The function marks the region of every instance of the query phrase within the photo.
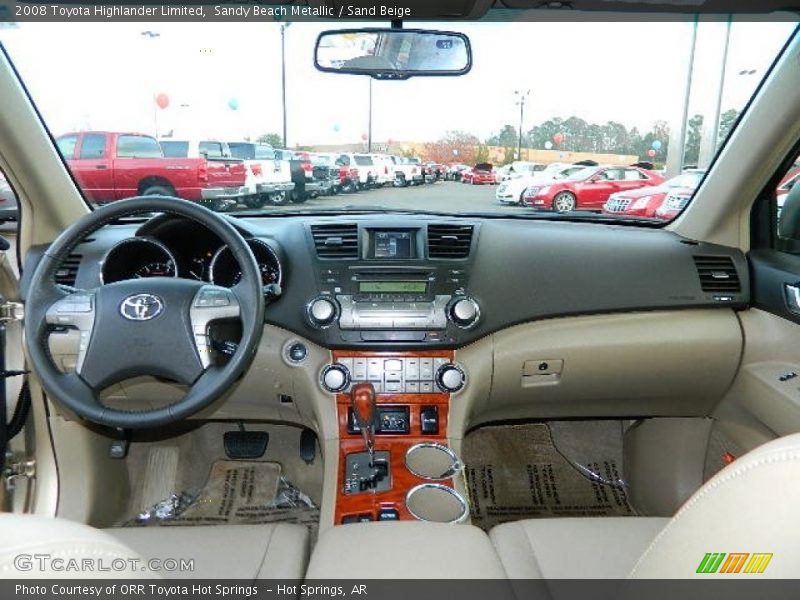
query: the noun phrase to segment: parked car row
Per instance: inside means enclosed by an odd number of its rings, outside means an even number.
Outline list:
[[[85,131],[65,134],[55,140],[59,149],[88,198],[95,203],[105,203],[132,196],[151,195],[174,196],[201,203],[216,211],[226,211],[241,205],[251,208],[304,202],[313,197],[355,192],[390,185],[398,187],[428,183],[444,178],[445,166],[422,163],[419,159],[372,153],[320,153],[274,148],[268,144],[246,141],[202,140],[166,138],[160,140],[148,135],[130,132]]]
[[[541,171],[542,175],[535,175],[531,178],[523,178],[525,187],[516,197],[519,188],[508,182],[501,186],[496,195],[497,199],[502,202],[515,202],[540,210],[560,212],[568,212],[578,210],[601,211],[612,194],[634,191],[641,188],[657,186],[665,182],[662,175],[638,165],[626,166],[599,165],[594,167],[577,165],[555,165],[551,171]]]

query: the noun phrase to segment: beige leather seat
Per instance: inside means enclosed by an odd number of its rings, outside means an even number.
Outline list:
[[[513,578],[675,578],[709,577],[696,571],[707,553],[743,553],[741,574],[755,554],[772,554],[760,578],[796,578],[800,577],[800,481],[800,434],[795,434],[766,444],[745,455],[721,471],[692,496],[672,519],[638,518],[604,518],[529,520],[501,525],[490,531],[490,537],[509,576]],[[719,573],[725,567],[722,561],[715,577],[736,577],[742,575]]]
[[[1,514],[0,519],[0,578],[50,578],[141,577],[255,579],[302,579],[308,561],[309,535],[306,527],[286,524],[211,526],[170,526],[100,530],[70,521],[27,515]],[[82,559],[99,559],[108,570],[89,572],[83,566]],[[173,570],[171,563],[164,563],[165,559],[193,560],[193,569]],[[160,560],[163,567],[158,571],[141,571],[150,559]],[[33,555],[46,555],[50,558],[43,562]],[[74,559],[74,568],[69,567],[69,559]]]
[[[472,525],[431,523],[411,521],[339,525],[327,530],[321,535],[312,555],[306,579],[345,579],[356,580],[409,578],[414,579],[505,579],[506,574],[486,534]]]

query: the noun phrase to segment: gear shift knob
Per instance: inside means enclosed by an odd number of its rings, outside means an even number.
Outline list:
[[[365,444],[370,455],[370,464],[374,462],[375,421],[376,417],[376,393],[374,387],[371,383],[360,383],[353,386],[351,393],[351,404],[356,422],[360,428]]]

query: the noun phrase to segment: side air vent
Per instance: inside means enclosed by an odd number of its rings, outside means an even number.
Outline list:
[[[459,259],[468,257],[470,252],[473,232],[473,226],[469,225],[456,225],[436,224],[428,226],[428,252],[430,258],[451,259]]]
[[[741,287],[739,277],[734,264],[732,258],[728,256],[695,256],[694,259],[703,292],[710,292],[737,293],[741,291]]]
[[[317,254],[320,258],[335,259],[357,259],[359,255],[358,228],[356,224],[327,224],[323,225],[312,225],[311,229]]]
[[[71,287],[75,285],[76,279],[82,256],[77,254],[70,254],[67,258],[63,260],[55,274],[55,279],[57,284],[69,286]]]

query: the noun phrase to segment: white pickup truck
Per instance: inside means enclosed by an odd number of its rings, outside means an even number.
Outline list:
[[[253,142],[240,141],[227,143],[233,156],[243,160],[247,168],[247,177],[245,185],[254,190],[254,195],[245,200],[245,204],[251,208],[259,208],[268,203],[274,205],[283,205],[288,202],[288,198],[295,187],[292,176],[290,161],[278,159],[273,147],[267,144]]]
[[[356,153],[347,153],[345,154],[340,154],[336,162],[338,165],[343,166],[351,170],[355,169],[358,175],[357,187],[361,190],[369,189],[377,185],[378,181],[378,168],[373,160],[373,155]]]
[[[391,159],[394,165],[394,181],[393,185],[396,187],[405,187],[411,185],[421,184],[425,182],[424,171],[419,159],[411,159],[403,157],[391,156]]]

